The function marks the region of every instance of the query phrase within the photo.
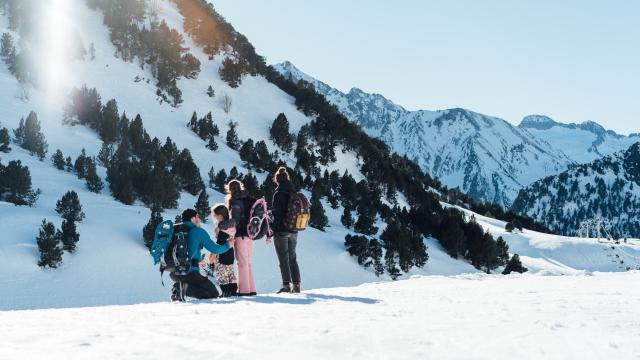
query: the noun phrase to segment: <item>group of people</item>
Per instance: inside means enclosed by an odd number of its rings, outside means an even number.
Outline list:
[[[170,274],[174,283],[171,296],[172,301],[182,301],[186,296],[199,299],[208,299],[233,296],[253,296],[257,293],[252,266],[252,259],[254,240],[249,237],[247,231],[250,210],[255,201],[239,180],[231,180],[226,186],[226,203],[215,205],[210,214],[217,224],[215,230],[215,242],[202,227],[203,223],[198,212],[193,209],[187,209],[182,214],[182,222],[188,229],[188,255],[191,260],[192,268],[186,275]],[[274,176],[273,180],[277,186],[271,202],[273,239],[279,262],[283,285],[279,292],[299,293],[301,280],[296,254],[297,232],[286,228],[285,221],[289,200],[294,190],[286,167],[280,167]],[[200,273],[201,252],[203,248],[212,253],[210,261],[214,266],[214,274],[222,292],[221,295],[214,284],[205,276]],[[267,237],[267,244],[272,243],[271,239]],[[234,268],[237,261],[237,276]]]

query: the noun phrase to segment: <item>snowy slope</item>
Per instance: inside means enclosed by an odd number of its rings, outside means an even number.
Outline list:
[[[522,188],[543,177],[556,174],[578,164],[627,148],[635,141],[640,140],[638,136],[625,137],[606,130],[596,123],[589,122],[579,125],[557,123],[549,118],[538,116],[527,117],[520,126],[516,127],[501,119],[462,109],[455,109],[440,111],[409,111],[378,94],[368,94],[356,88],[344,93],[306,74],[289,62],[274,65],[285,77],[310,82],[349,118],[357,122],[372,136],[381,138],[395,151],[415,160],[428,173],[438,178],[449,187],[459,187],[477,200],[499,203],[508,208]]]
[[[277,359],[290,358],[319,359],[637,359],[640,349],[640,307],[640,287],[628,285],[640,282],[640,272],[621,274],[597,274],[593,276],[551,277],[513,275],[508,277],[479,275],[448,277],[419,277],[393,283],[374,283],[352,288],[310,290],[298,296],[284,295],[184,304],[163,303],[129,306],[77,309],[0,312],[1,358],[92,359],[148,359],[171,358]]]
[[[501,221],[479,215],[462,208],[457,208],[465,213],[468,218],[474,216],[479,224],[496,238],[501,236],[508,243],[510,252],[519,254],[523,265],[533,272],[542,275],[575,275],[597,271],[604,272],[621,272],[629,270],[640,270],[640,239],[628,239],[626,243],[616,244],[605,239],[570,237],[540,233],[526,229],[512,233],[505,231],[506,223]]]

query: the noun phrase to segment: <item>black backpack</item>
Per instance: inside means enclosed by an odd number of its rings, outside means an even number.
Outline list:
[[[166,221],[159,225],[156,234],[156,240],[152,249],[152,255],[156,252],[160,256],[160,265],[161,281],[163,285],[162,276],[165,271],[180,276],[184,276],[188,274],[193,265],[188,253],[188,244],[189,228],[182,224],[174,224],[170,221]],[[162,249],[163,238],[165,245],[170,237],[168,244],[165,249]],[[156,247],[156,241],[158,244]]]
[[[254,203],[257,200],[250,196],[245,197],[235,201],[238,201],[241,207],[241,215],[240,219],[234,219],[236,222],[236,227],[237,231],[236,236],[248,236],[247,228],[251,214],[251,210]]]

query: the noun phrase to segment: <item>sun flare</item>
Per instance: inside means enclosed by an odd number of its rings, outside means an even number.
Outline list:
[[[72,42],[72,35],[70,23],[70,13],[69,0],[47,0],[46,4],[43,8],[41,34],[40,38],[43,51],[39,57],[38,61],[40,64],[42,72],[42,88],[50,101],[55,101],[59,100],[70,81],[70,64],[71,58],[70,54]]]

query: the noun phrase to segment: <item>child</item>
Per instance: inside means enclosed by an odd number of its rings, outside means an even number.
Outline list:
[[[232,250],[222,254],[216,255],[216,266],[215,270],[216,278],[221,289],[223,297],[236,296],[238,287],[234,266],[235,256]],[[223,204],[217,204],[212,211],[212,216],[217,222],[216,232],[217,244],[221,245],[226,244],[228,240],[233,239],[236,233],[236,223],[230,218],[228,208]]]

